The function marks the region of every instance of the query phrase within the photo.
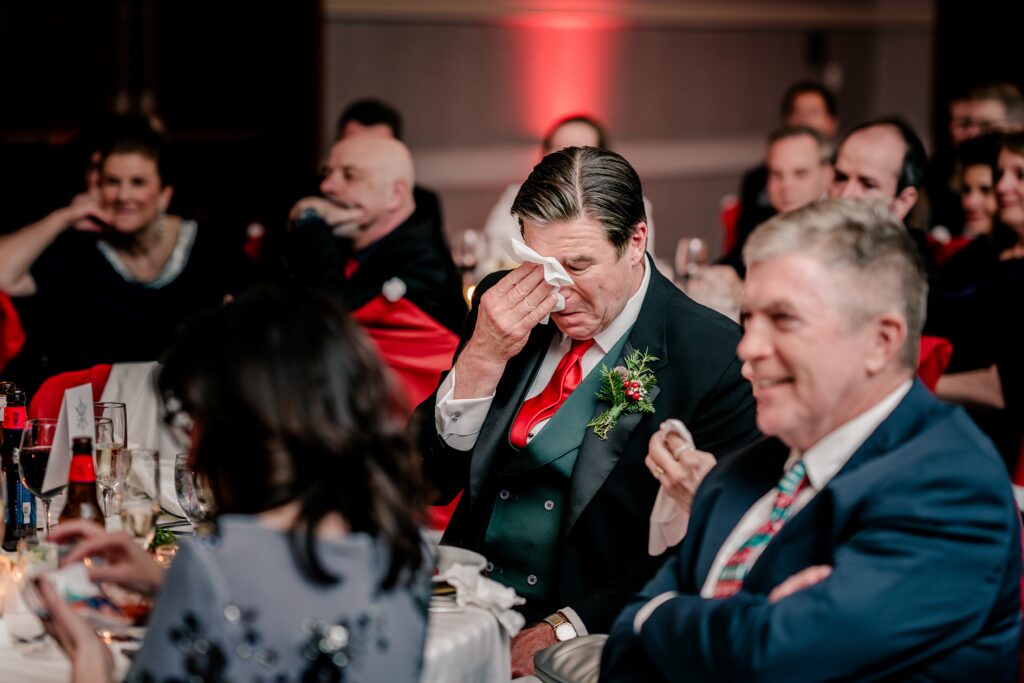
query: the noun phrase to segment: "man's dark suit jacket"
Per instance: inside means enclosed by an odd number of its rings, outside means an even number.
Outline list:
[[[721,460],[699,489],[693,505],[690,528],[677,553],[619,616],[604,650],[601,681],[625,681],[938,681],[961,682],[1015,681],[1020,641],[1021,540],[1019,519],[1004,466],[991,445],[962,410],[939,402],[917,381],[907,396],[821,491],[779,531],[752,568],[739,594],[722,601],[698,596],[719,548],[752,504],[777,483],[790,450],[772,438]],[[772,605],[766,595],[786,578],[811,565],[832,565],[831,577]],[[634,636],[633,617],[648,600],[669,590],[680,594],[658,607]]]
[[[741,377],[735,351],[740,338],[739,326],[719,314],[690,300],[647,262],[653,273],[639,316],[629,335],[625,353],[643,349],[659,359],[650,365],[659,381],[652,393],[656,415],[623,415],[604,441],[589,431],[584,438],[571,478],[567,517],[564,521],[559,560],[559,598],[579,615],[590,632],[606,632],[625,603],[653,574],[664,559],[647,556],[649,517],[659,484],[644,465],[650,437],[667,417],[679,418],[691,429],[697,447],[718,455],[750,443],[759,436],[754,423],[754,405],[749,384]],[[419,406],[419,427],[425,471],[445,503],[465,490],[442,541],[447,544],[481,550],[497,492],[492,479],[504,463],[495,456],[510,427],[557,330],[553,324],[536,326],[522,352],[508,362],[473,451],[460,451],[447,446],[437,434],[434,422],[435,393]],[[466,324],[463,346],[475,327],[480,295],[505,275],[497,272],[482,281]],[[621,364],[621,359],[605,359],[608,366]],[[599,403],[596,414],[609,407]]]

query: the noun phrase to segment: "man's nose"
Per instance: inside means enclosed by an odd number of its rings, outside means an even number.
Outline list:
[[[864,195],[858,184],[851,181],[847,181],[840,186],[840,190],[836,197],[841,198],[846,198],[855,199],[860,198]]]
[[[320,185],[321,192],[325,195],[336,195],[340,193],[343,184],[339,178],[339,174],[333,172],[325,176]]]

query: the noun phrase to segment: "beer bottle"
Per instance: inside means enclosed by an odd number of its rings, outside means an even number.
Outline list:
[[[4,413],[4,409],[7,400],[6,397],[9,392],[16,388],[14,382],[0,381],[0,423],[2,423]]]
[[[103,524],[103,518],[96,493],[97,487],[93,457],[92,438],[81,436],[72,439],[72,454],[65,505],[58,519],[58,523],[74,519],[83,519]]]
[[[24,391],[12,387],[6,398],[3,421],[3,439],[0,445],[0,462],[7,481],[7,504],[5,508],[5,527],[2,548],[7,551],[16,551],[18,541],[24,538],[33,539],[36,534],[36,515],[35,498],[23,485],[19,476],[16,454],[20,447],[21,435],[26,419],[26,396]]]

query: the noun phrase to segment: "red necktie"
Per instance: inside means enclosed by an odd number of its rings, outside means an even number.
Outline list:
[[[346,263],[344,271],[346,280],[350,279],[358,269],[360,265],[358,261],[354,258],[349,258]]]
[[[593,343],[593,339],[573,341],[570,349],[560,361],[547,385],[541,393],[524,402],[511,428],[510,441],[517,448],[523,449],[526,445],[528,436],[537,423],[550,418],[558,409],[566,399],[578,386],[583,378],[581,362],[583,356]]]

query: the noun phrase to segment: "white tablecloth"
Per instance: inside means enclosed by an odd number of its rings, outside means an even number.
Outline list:
[[[510,658],[509,639],[489,612],[475,607],[466,607],[460,612],[430,612],[422,683],[502,683],[510,680]],[[0,683],[64,683],[70,680],[70,667],[62,651],[53,643],[49,644],[45,652],[32,656],[21,655],[12,645],[4,620],[0,617]]]
[[[481,608],[468,606],[459,611],[430,611],[429,616],[424,666],[420,683],[502,683],[510,681],[510,640],[491,613]]]

